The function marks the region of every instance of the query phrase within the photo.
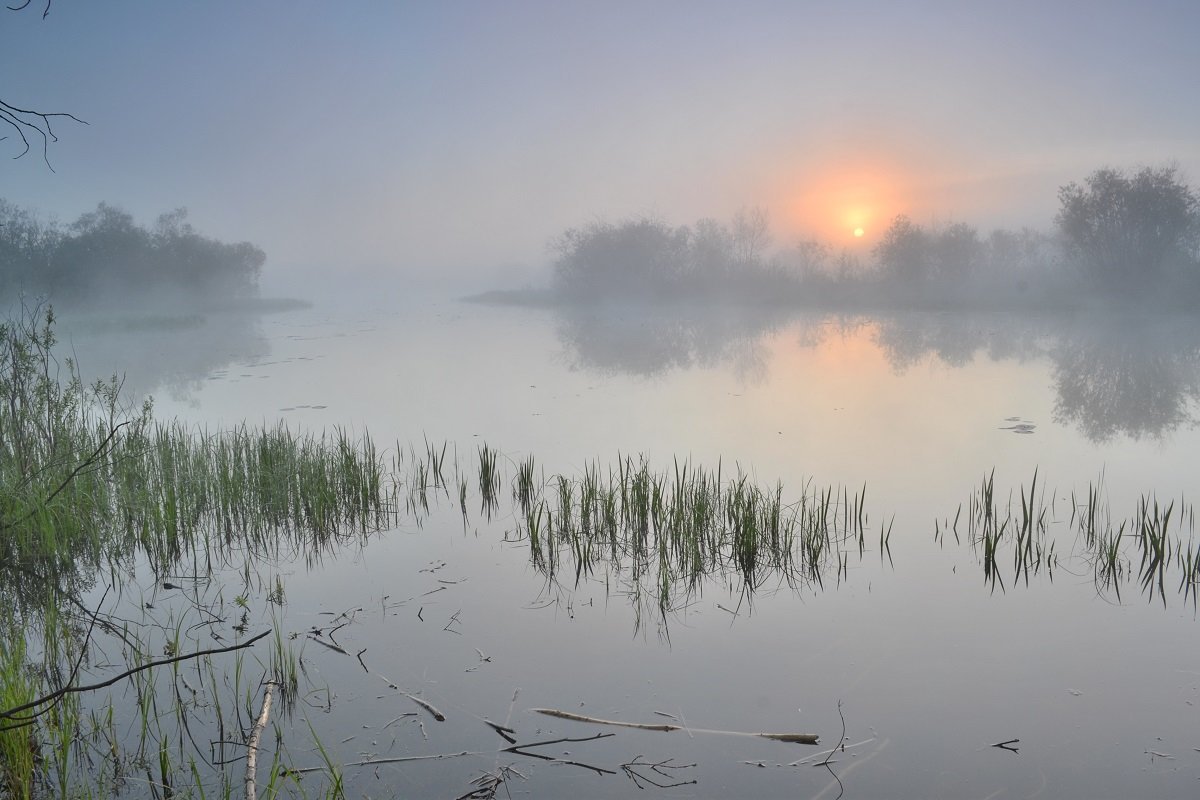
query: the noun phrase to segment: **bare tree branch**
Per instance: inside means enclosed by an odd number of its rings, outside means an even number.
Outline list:
[[[15,6],[7,6],[8,9],[12,11],[21,11],[28,7],[31,4],[32,0],[25,0],[25,2]],[[42,16],[43,20],[49,15],[52,0],[46,0]]]
[[[82,124],[89,124],[72,114],[64,112],[42,112],[30,109],[21,108],[0,100],[0,121],[15,131],[24,147],[13,159],[24,157],[32,148],[31,137],[35,143],[40,139],[43,158],[49,171],[54,172],[48,157],[50,143],[59,141],[52,128],[52,118],[64,117]],[[19,4],[5,6],[10,11],[19,12],[29,7],[33,0],[25,0]],[[42,15],[43,21],[50,12],[52,0],[46,0]],[[0,136],[0,141],[6,140],[9,136]]]
[[[16,131],[23,145],[22,151],[12,158],[20,158],[28,153],[32,148],[30,137],[37,141],[40,137],[43,159],[49,169],[54,170],[49,161],[48,152],[50,143],[59,141],[57,135],[53,132],[52,119],[58,117],[64,117],[82,124],[89,124],[72,114],[64,112],[39,112],[34,110],[19,108],[0,99],[0,120]],[[0,140],[9,138],[5,135]]]
[[[49,694],[18,706],[0,711],[0,719],[17,719],[23,722],[13,726],[0,727],[0,731],[7,730],[27,724],[32,719],[15,716],[20,713],[55,700],[64,695],[71,693],[82,693],[107,687],[123,679],[146,670],[208,655],[224,653],[247,648],[271,633],[269,629],[248,640],[234,645],[197,651],[153,661],[125,671],[104,681],[83,686],[66,686]]]

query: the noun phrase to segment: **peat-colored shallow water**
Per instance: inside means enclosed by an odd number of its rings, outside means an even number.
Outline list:
[[[285,560],[263,570],[283,577],[287,600],[275,616],[303,647],[307,685],[328,689],[304,696],[287,730],[287,763],[294,768],[320,765],[304,716],[335,762],[468,752],[473,755],[345,768],[348,795],[458,797],[481,772],[511,764],[510,790],[545,797],[625,797],[637,790],[622,764],[671,761],[659,773],[634,765],[634,774],[678,787],[649,789],[669,797],[1175,797],[1192,795],[1200,778],[1200,653],[1194,600],[1170,585],[1162,598],[1141,593],[1135,577],[1119,594],[1097,586],[1069,523],[1072,498],[1102,480],[1114,520],[1132,518],[1142,495],[1189,505],[1200,442],[1191,420],[1200,379],[1200,326],[1184,319],[1161,320],[907,314],[882,317],[626,308],[589,313],[490,307],[447,300],[413,305],[289,311],[235,326],[207,321],[197,328],[220,333],[214,344],[196,330],[162,334],[167,363],[196,363],[155,388],[157,416],[178,416],[209,428],[281,420],[302,428],[367,428],[380,446],[449,442],[449,455],[473,481],[481,443],[500,448],[506,479],[529,453],[547,473],[579,477],[593,461],[606,471],[625,455],[645,454],[654,469],[672,469],[676,459],[782,486],[785,502],[827,484],[866,492],[866,548],[847,547],[846,570],[792,587],[771,575],[749,596],[736,580],[714,577],[667,612],[631,594],[626,571],[610,565],[577,582],[573,570],[550,583],[534,566],[509,502],[489,520],[473,491],[465,520],[454,495],[441,498],[431,513],[313,565]],[[1003,588],[985,583],[980,554],[944,530],[992,470],[1002,505],[1037,478],[1060,565],[1018,581],[1002,558]],[[558,763],[513,753],[483,719],[509,725],[520,743],[612,733],[609,738],[532,747]],[[552,708],[604,719],[683,725],[669,734],[543,717],[534,708]],[[698,730],[818,733],[823,744],[813,747]],[[148,575],[141,581],[163,614],[186,618],[195,603],[155,589]],[[105,360],[106,332],[75,342],[85,366]],[[171,336],[203,347],[212,359],[171,359]],[[246,592],[257,621],[269,621],[265,584]],[[131,364],[131,383],[148,390],[165,377]],[[437,722],[399,690],[422,696],[447,717]],[[351,622],[335,633],[343,654],[323,645],[334,620]],[[878,531],[891,525],[890,553],[879,552]],[[816,768],[843,732],[847,747]],[[1018,739],[1015,753],[991,745]]]

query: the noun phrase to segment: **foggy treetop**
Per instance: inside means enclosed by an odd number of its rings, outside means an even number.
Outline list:
[[[1060,189],[1056,234],[996,229],[984,236],[965,222],[923,227],[902,214],[896,217],[872,250],[870,261],[809,239],[768,254],[769,226],[764,210],[741,211],[729,226],[706,218],[691,226],[673,227],[655,218],[641,217],[618,223],[599,222],[569,230],[556,240],[553,288],[559,297],[573,301],[699,299],[789,303],[854,302],[904,306],[1061,304],[1086,297],[1161,302],[1189,306],[1200,296],[1200,203],[1196,191],[1182,181],[1175,167],[1144,168],[1132,173],[1106,167]]]
[[[256,293],[266,253],[248,242],[229,244],[201,235],[188,222],[184,208],[160,215],[151,229],[138,225],[130,214],[103,202],[65,227],[39,219],[33,212],[0,198],[0,301],[10,301],[18,294],[49,297],[54,302],[136,301],[172,297],[190,302],[247,297]]]

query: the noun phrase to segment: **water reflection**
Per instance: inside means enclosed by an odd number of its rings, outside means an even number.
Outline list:
[[[677,369],[728,367],[741,379],[751,383],[763,380],[767,371],[763,338],[788,323],[791,315],[780,310],[762,307],[712,307],[685,305],[651,305],[622,304],[593,307],[570,306],[560,310],[556,333],[573,366],[608,374],[628,374],[644,377],[658,376]]]
[[[1195,324],[1146,324],[1139,320],[1115,327],[1098,327],[1087,334],[1061,340],[1051,350],[1056,393],[1055,422],[1074,425],[1092,441],[1106,441],[1117,436],[1164,438],[1179,429],[1194,425],[1193,407],[1200,392],[1200,331]]]
[[[263,315],[252,311],[222,311],[216,312],[166,314],[66,314],[59,318],[59,337],[62,350],[75,359],[86,379],[104,379],[115,373],[123,377],[126,396],[135,397],[164,392],[173,399],[183,401],[193,398],[207,380],[236,363],[246,364],[261,361],[271,350],[263,330]]]
[[[943,313],[910,313],[874,316],[798,316],[776,309],[619,306],[610,308],[560,309],[557,334],[573,366],[608,374],[628,374],[645,377],[691,368],[728,368],[744,382],[757,383],[768,377],[769,337],[787,325],[803,346],[815,347],[831,336],[865,328],[892,368],[901,372],[931,358],[954,368],[968,368],[978,359],[1049,362],[1056,397],[1054,419],[1098,444],[1119,437],[1161,439],[1195,424],[1194,406],[1200,393],[1200,324],[1191,318],[1159,319],[1131,316],[1118,319],[1070,318],[1028,315]]]
[[[943,313],[926,313],[867,318],[866,322],[875,326],[874,340],[893,368],[901,372],[932,356],[943,363],[955,367],[968,367],[980,354],[992,360],[1011,359],[1026,361],[1043,354],[1045,340],[1052,335],[1053,324],[1049,320],[1034,318],[1016,318],[1000,314],[978,315]]]

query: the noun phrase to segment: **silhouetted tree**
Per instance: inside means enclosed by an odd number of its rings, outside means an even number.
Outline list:
[[[1083,187],[1071,182],[1058,191],[1061,205],[1056,221],[1081,266],[1103,290],[1120,291],[1152,286],[1161,280],[1169,269],[1194,258],[1194,251],[1200,231],[1200,203],[1195,192],[1181,181],[1174,166],[1158,168],[1145,167],[1130,177],[1120,170],[1108,168],[1098,170],[1087,177]]]
[[[0,199],[0,295],[22,292],[48,295],[56,300],[93,299],[103,295],[122,297],[186,293],[191,299],[240,297],[254,294],[266,254],[250,243],[227,244],[198,234],[187,221],[183,208],[161,216],[152,231],[138,225],[129,213],[103,202],[63,230],[40,222],[32,213]]]
[[[968,224],[959,222],[949,225],[932,238],[932,262],[937,277],[943,281],[960,282],[968,278],[975,272],[981,257],[981,244],[976,230]]]
[[[734,215],[732,230],[733,253],[735,261],[743,265],[757,265],[771,241],[769,215],[765,209],[756,206],[750,209],[742,208]]]
[[[782,267],[763,258],[770,239],[767,213],[761,209],[741,210],[728,227],[710,219],[701,219],[693,229],[687,226],[673,227],[653,218],[636,218],[617,224],[598,222],[583,228],[569,229],[551,245],[557,252],[554,268],[554,287],[560,296],[578,300],[605,299],[714,299],[775,303],[797,283]]]
[[[930,270],[928,234],[903,213],[895,218],[873,251],[879,265],[887,276],[906,284],[921,284],[928,278]]]
[[[584,228],[567,230],[554,245],[558,253],[554,268],[555,285],[559,292],[578,299],[659,295],[678,285],[687,268],[690,231],[686,227],[672,228],[661,221],[649,218],[638,218],[618,224],[598,222]]]
[[[56,226],[43,224],[29,210],[20,208],[4,199],[0,199],[0,281],[10,286],[27,286],[37,282],[48,271],[51,257],[63,236]]]
[[[733,239],[727,227],[710,217],[697,221],[690,243],[692,271],[699,281],[710,283],[716,283],[728,276],[734,262]]]

